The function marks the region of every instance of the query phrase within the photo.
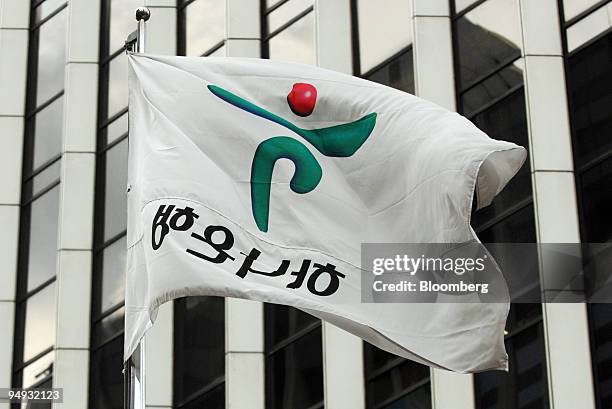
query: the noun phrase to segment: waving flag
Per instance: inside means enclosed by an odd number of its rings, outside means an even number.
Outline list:
[[[168,57],[130,54],[130,136],[128,206],[128,264],[126,294],[125,358],[129,357],[153,322],[159,305],[175,298],[194,295],[212,295],[241,298],[293,306],[328,321],[388,351],[431,366],[461,372],[507,368],[503,336],[508,303],[363,303],[361,291],[361,243],[463,243],[476,240],[469,223],[474,193],[480,207],[487,205],[523,164],[526,150],[513,144],[490,139],[465,118],[409,94],[354,77],[306,65],[253,59]]]

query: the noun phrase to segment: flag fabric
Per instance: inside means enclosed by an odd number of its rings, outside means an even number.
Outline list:
[[[360,247],[362,243],[460,243],[476,239],[469,224],[474,194],[480,208],[489,204],[524,163],[526,150],[509,142],[493,140],[461,116],[415,96],[365,80],[308,65],[255,59],[229,58],[194,58],[129,54],[129,144],[125,359],[133,353],[141,337],[153,324],[158,306],[175,298],[198,295],[233,297],[293,306],[329,322],[385,350],[433,367],[464,373],[508,368],[503,336],[508,303],[362,303]]]

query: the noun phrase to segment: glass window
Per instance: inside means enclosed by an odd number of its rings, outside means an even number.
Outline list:
[[[361,72],[365,73],[388,59],[402,50],[412,43],[411,1],[401,0],[385,0],[383,7],[378,0],[357,0],[357,11],[359,30],[360,60]]]
[[[128,115],[129,114],[125,113],[105,127],[103,131],[104,135],[102,136],[106,138],[105,145],[110,144],[122,137],[126,136],[128,131]]]
[[[33,41],[37,50],[36,61],[37,70],[36,91],[36,106],[39,106],[61,91],[64,87],[64,69],[66,61],[65,57],[66,39],[66,11],[65,9],[44,23],[33,34]]]
[[[579,175],[579,183],[582,220],[583,240],[587,242],[612,242],[612,218],[610,215],[610,203],[612,203],[612,159],[611,157]]]
[[[54,183],[58,183],[60,178],[61,165],[61,161],[58,160],[48,166],[43,170],[27,180],[24,184],[22,194],[24,203],[30,200],[34,196],[40,193],[40,192]]]
[[[268,32],[271,33],[275,31],[306,10],[313,4],[313,0],[289,0],[269,14],[268,19]]]
[[[521,57],[521,36],[518,5],[516,0],[488,0],[455,21],[456,46],[455,55],[459,64],[459,72],[457,78],[460,89],[464,88],[483,76],[493,72],[505,64]]]
[[[28,274],[27,287],[29,291],[37,287],[55,275],[56,267],[59,203],[59,186],[56,186],[42,196],[33,201],[30,205],[29,236],[28,263]]]
[[[108,80],[107,89],[108,93],[107,118],[111,117],[127,107],[128,105],[128,63],[126,55],[122,53],[111,60],[106,69],[108,69]]]
[[[315,64],[315,58],[314,21],[314,13],[311,12],[299,20],[273,37],[269,39],[268,43],[269,51],[269,58],[274,59],[290,61],[308,64]]]
[[[610,407],[612,400],[612,304],[590,304],[590,316],[593,364],[595,375],[595,385],[596,393],[600,407],[603,408]]]
[[[122,374],[123,366],[123,336],[118,338],[99,349],[92,354],[92,359],[90,375],[90,408],[95,409],[123,409],[123,378]]]
[[[63,125],[63,108],[64,98],[60,97],[38,113],[30,120],[34,122],[33,143],[34,147],[33,158],[33,165],[32,169],[36,169],[51,159],[61,154],[62,131]]]
[[[102,255],[103,261],[102,274],[101,309],[101,313],[121,302],[124,298],[124,287],[126,264],[126,238],[124,236],[104,249]]]
[[[46,387],[41,385],[41,383],[47,382],[52,374],[52,369],[55,357],[55,352],[51,351],[32,363],[25,367],[22,372],[22,388],[37,387]]]
[[[574,18],[580,14],[584,12],[590,8],[601,2],[601,0],[563,0],[563,5],[565,17],[565,20],[568,21]]]
[[[105,155],[105,176],[104,209],[104,238],[107,240],[125,231],[127,224],[127,171],[128,149],[128,141],[126,138],[108,150]]]
[[[211,0],[195,0],[187,5],[184,9],[180,11],[185,33],[185,55],[190,56],[200,56],[225,39],[225,1]]]
[[[128,35],[136,29],[135,16],[135,10],[143,4],[142,0],[103,0],[110,6],[110,20],[108,32],[109,55],[122,48]]]
[[[306,409],[323,402],[322,340],[321,328],[319,327],[284,347],[269,354],[266,365],[266,409],[272,409],[292,408],[299,409]]]
[[[567,47],[569,52],[576,50],[576,49],[612,27],[612,3],[608,3],[608,5],[600,8],[574,24],[571,25],[567,30]]]
[[[573,131],[573,151],[576,168],[579,169],[591,161],[612,151],[612,109],[612,75],[612,34],[610,34],[568,58],[568,94],[571,110],[571,120]]]
[[[289,306],[279,305],[270,305],[266,307],[266,319],[275,324],[268,327],[267,337],[267,341],[271,347],[309,327],[318,324],[319,320],[311,315]]]
[[[37,23],[46,18],[62,6],[66,4],[66,0],[43,0],[42,2],[38,1],[33,3],[39,3],[34,10],[34,22]]]
[[[429,379],[430,371],[429,367],[407,360],[386,352],[367,343],[364,346],[366,386],[366,399],[368,408],[409,408],[416,407],[420,409],[431,408],[431,400]]]
[[[102,319],[94,325],[93,339],[94,349],[121,333],[124,328],[124,320],[125,308],[122,307]]]
[[[55,285],[51,284],[30,297],[26,302],[25,325],[25,335],[24,344],[23,361],[26,362],[55,344],[55,304]]]
[[[415,92],[414,78],[413,74],[414,70],[413,65],[413,54],[412,49],[408,49],[382,66],[377,68],[364,76],[365,79],[389,86],[406,92],[413,93]]]
[[[202,396],[199,396],[192,401],[191,401],[184,406],[176,407],[182,409],[225,409],[225,385],[221,384],[213,389]]]
[[[175,304],[174,347],[175,352],[174,369],[174,398],[176,406],[182,408],[184,404],[189,403],[186,407],[194,407],[198,401],[203,405],[198,407],[224,408],[224,396],[218,394],[217,388],[223,391],[223,385],[225,373],[225,355],[224,298],[218,297],[188,297],[177,300]],[[196,402],[190,401],[197,393],[198,397]],[[206,401],[210,406],[203,406]]]

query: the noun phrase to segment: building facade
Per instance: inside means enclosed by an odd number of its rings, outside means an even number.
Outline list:
[[[302,62],[348,73],[416,94],[464,115],[492,137],[515,142],[528,148],[530,159],[492,205],[474,214],[472,224],[483,242],[519,242],[567,243],[612,241],[612,65],[612,0],[0,0],[0,377],[0,387],[64,387],[64,408],[115,409],[123,405],[122,347],[123,341],[127,152],[127,62],[123,41],[135,28],[134,10],[145,2],[152,12],[147,27],[147,52],[167,55],[257,57]],[[612,409],[612,304],[512,304],[505,341],[510,357],[510,372],[461,375],[430,369],[382,351],[329,324],[289,307],[213,297],[192,297],[162,305],[154,328],[146,335],[147,408],[342,409],[519,409]]]

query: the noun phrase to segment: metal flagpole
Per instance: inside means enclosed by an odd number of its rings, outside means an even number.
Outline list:
[[[145,339],[143,338],[140,342],[138,347],[131,357],[124,363],[124,409],[145,409],[145,391],[146,387],[145,376]],[[150,10],[145,7],[139,7],[136,11],[135,15],[137,22],[137,30],[129,35],[125,43],[126,50],[144,53],[146,41],[146,22],[150,17]]]

